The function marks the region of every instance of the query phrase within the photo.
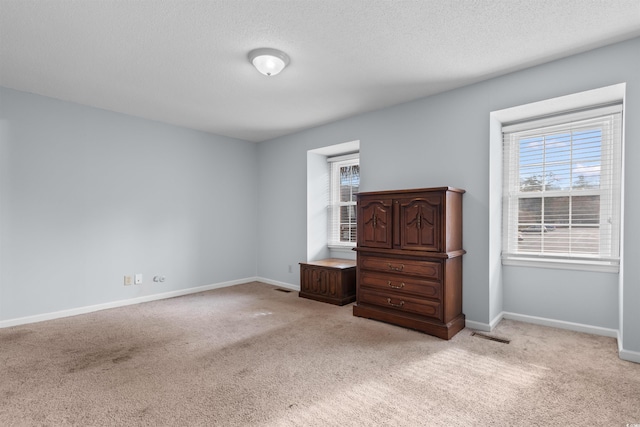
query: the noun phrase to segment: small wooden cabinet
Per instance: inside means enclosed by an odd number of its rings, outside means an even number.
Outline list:
[[[353,309],[353,315],[379,320],[418,330],[448,340],[465,327],[465,317],[462,311],[462,256],[465,252],[462,248],[462,196],[464,190],[446,187],[424,189],[358,193],[357,302]]]
[[[356,262],[352,260],[331,258],[312,262],[300,263],[300,289],[299,296],[301,297],[329,303],[337,305],[344,305],[355,301],[356,297]]]

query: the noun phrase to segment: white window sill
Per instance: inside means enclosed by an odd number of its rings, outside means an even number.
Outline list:
[[[609,262],[596,260],[592,261],[578,260],[556,260],[546,259],[524,258],[502,258],[502,265],[509,266],[532,267],[537,268],[560,269],[598,272],[617,273],[619,272],[619,265]]]
[[[355,245],[351,246],[333,245],[328,245],[328,248],[333,251],[340,251],[344,252],[353,253],[353,248],[357,247]]]

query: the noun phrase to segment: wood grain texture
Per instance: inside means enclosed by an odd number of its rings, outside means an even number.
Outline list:
[[[353,310],[353,315],[382,321],[417,330],[445,339],[450,339],[465,326],[465,317],[462,311],[462,255],[466,252],[462,248],[462,196],[464,190],[446,187],[439,188],[362,193],[358,194],[358,227],[356,304]]]

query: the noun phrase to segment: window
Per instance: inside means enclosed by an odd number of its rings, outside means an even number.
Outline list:
[[[587,265],[598,266],[604,270],[617,271],[619,263],[619,243],[621,212],[621,198],[622,105],[612,105],[540,119],[503,125],[503,264],[534,265],[542,263],[568,268],[583,268]]]
[[[359,159],[358,153],[344,156],[328,158],[331,170],[330,175],[330,199],[328,219],[329,225],[329,241],[328,243],[330,247],[354,247],[356,243],[356,199],[355,195],[359,189],[360,176]]]

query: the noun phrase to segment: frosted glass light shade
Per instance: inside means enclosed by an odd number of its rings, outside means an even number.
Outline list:
[[[290,62],[288,55],[281,51],[269,48],[261,48],[250,51],[248,56],[250,61],[260,73],[269,76],[274,76],[281,72]]]

